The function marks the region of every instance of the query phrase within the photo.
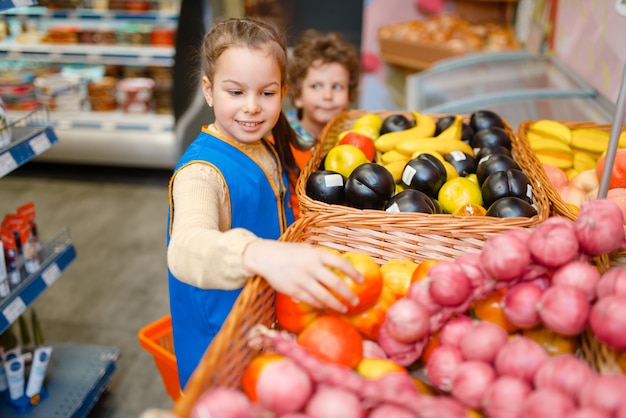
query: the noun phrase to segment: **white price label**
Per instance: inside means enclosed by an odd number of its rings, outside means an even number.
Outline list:
[[[8,151],[0,155],[0,176],[3,176],[15,169],[18,166],[16,161],[13,157]]]
[[[34,153],[38,155],[49,149],[52,145],[48,137],[44,131],[38,135],[30,140],[29,144]]]
[[[16,297],[16,299],[11,302],[2,312],[4,316],[10,324],[16,321],[26,310],[26,305],[20,297]]]
[[[53,263],[47,268],[42,272],[41,276],[43,280],[49,288],[61,275],[61,271],[57,264]]]

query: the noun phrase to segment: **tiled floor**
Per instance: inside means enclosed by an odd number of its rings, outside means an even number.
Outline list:
[[[152,356],[138,345],[138,329],[169,313],[165,251],[165,229],[167,209],[167,183],[170,172],[96,167],[59,166],[30,163],[0,179],[0,214],[15,212],[16,207],[29,201],[35,203],[40,234],[44,240],[65,226],[69,226],[77,257],[55,284],[38,298],[33,306],[42,322],[43,332],[47,341],[69,342],[117,347],[121,352],[116,371],[107,389],[90,414],[90,418],[135,418],[148,407],[169,408],[172,403],[166,393]],[[45,401],[39,407],[45,407]]]

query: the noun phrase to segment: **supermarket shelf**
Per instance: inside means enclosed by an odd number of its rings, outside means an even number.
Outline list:
[[[58,139],[48,121],[48,114],[46,108],[41,108],[29,113],[21,113],[18,119],[12,121],[10,127],[12,135],[11,143],[7,146],[0,149],[0,178],[22,165],[51,148],[53,144],[57,143]]]
[[[44,386],[47,392],[47,397],[39,404],[25,413],[19,413],[7,405],[0,403],[0,416],[4,418],[82,418],[87,417],[109,382],[116,369],[116,362],[120,355],[118,348],[68,343],[52,343],[53,349]]]
[[[166,46],[106,45],[82,44],[55,44],[45,43],[23,44],[17,43],[12,40],[0,41],[0,58],[15,60],[23,60],[43,62],[125,65],[160,66],[172,66],[174,62],[175,47]]]
[[[6,330],[33,303],[41,293],[54,284],[61,275],[76,257],[76,253],[69,234],[69,229],[66,227],[56,233],[52,239],[42,244],[42,248],[39,253],[40,269],[27,277],[10,293],[8,297],[0,301],[0,334]],[[5,417],[1,413],[0,416]]]
[[[65,10],[60,10],[48,9],[45,7],[24,7],[6,11],[1,14],[7,17],[25,17],[31,19],[77,19],[93,21],[102,20],[131,21],[149,23],[176,23],[178,16],[177,12],[173,11],[157,11],[137,12],[118,10],[71,9]],[[26,0],[26,4],[36,4],[36,2]]]
[[[1,11],[7,10],[19,7],[29,6],[38,4],[39,3],[35,0],[0,0],[0,11]]]

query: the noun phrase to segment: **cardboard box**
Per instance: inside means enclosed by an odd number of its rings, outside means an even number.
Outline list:
[[[408,41],[400,38],[381,36],[381,33],[392,31],[401,24],[396,23],[379,29],[378,39],[381,57],[386,63],[414,70],[422,70],[427,69],[435,62],[441,60],[463,55],[469,52],[476,52],[485,50],[460,50],[433,42]],[[490,23],[491,22],[500,24],[505,28],[511,39],[511,47],[506,49],[518,49],[519,45],[516,40],[512,25],[515,1],[491,1],[457,0],[455,17],[461,18],[473,25]]]

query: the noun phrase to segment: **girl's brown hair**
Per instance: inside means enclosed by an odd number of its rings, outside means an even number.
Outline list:
[[[302,33],[293,51],[293,58],[290,65],[289,72],[289,77],[290,89],[292,100],[300,97],[302,89],[302,84],[308,70],[314,63],[319,62],[324,64],[337,63],[345,67],[349,74],[349,81],[348,92],[350,101],[354,100],[357,94],[360,72],[360,63],[357,48],[345,41],[341,34],[334,32],[323,34],[313,29],[310,29]]]
[[[282,85],[287,84],[287,50],[285,38],[274,26],[264,20],[257,18],[245,17],[247,18],[230,18],[217,21],[205,36],[203,41],[200,55],[202,73],[213,83],[215,68],[218,59],[224,51],[230,47],[244,47],[254,49],[267,48],[276,61],[280,68]],[[276,148],[284,170],[292,176],[297,176],[299,171],[290,147],[290,143],[295,143],[297,136],[289,124],[285,115],[281,112],[278,121],[272,131]]]

